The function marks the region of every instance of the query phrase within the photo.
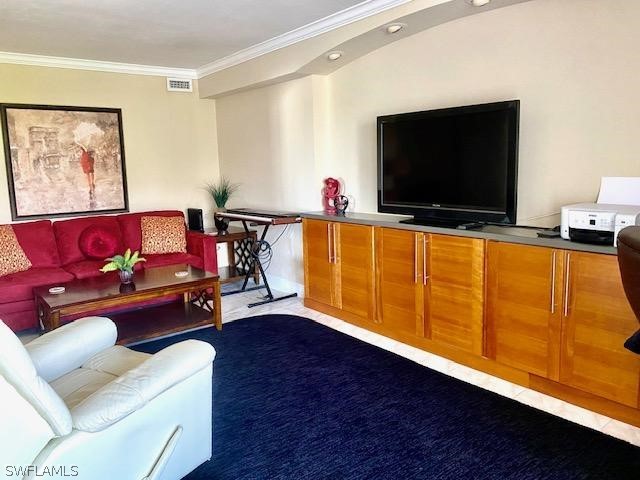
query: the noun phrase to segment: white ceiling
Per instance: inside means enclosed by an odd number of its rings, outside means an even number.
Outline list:
[[[376,0],[108,0],[0,0],[0,52],[9,52],[133,64],[193,69],[212,62],[359,4],[369,4]]]

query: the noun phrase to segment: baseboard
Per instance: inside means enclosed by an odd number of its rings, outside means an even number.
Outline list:
[[[291,281],[282,277],[272,275],[267,272],[267,276],[269,284],[272,289],[282,293],[297,293],[298,296],[302,298],[304,297],[304,285]]]

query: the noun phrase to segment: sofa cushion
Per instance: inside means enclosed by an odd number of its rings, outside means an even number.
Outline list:
[[[25,253],[34,267],[56,267],[60,266],[60,258],[52,224],[49,220],[42,220],[38,221],[11,224],[17,238]]]
[[[27,270],[31,267],[31,263],[19,243],[11,225],[0,225],[0,276]]]
[[[187,264],[197,268],[203,269],[203,263],[202,258],[188,253],[171,253],[167,254],[153,254],[145,255],[146,261],[144,265],[144,269],[169,265]]]
[[[63,266],[64,270],[72,274],[76,279],[83,279],[101,276],[105,274],[99,270],[107,263],[103,260],[85,260],[73,263]]]
[[[37,286],[50,285],[59,285],[69,281],[75,277],[59,267],[46,267],[40,268],[34,267],[28,270],[0,277],[0,303],[6,303],[24,300],[33,300],[33,288]]]
[[[83,230],[79,238],[79,245],[80,249],[86,258],[94,260],[102,260],[120,253],[121,245],[120,233],[113,228],[107,228],[103,226],[95,225],[91,225]]]
[[[122,245],[120,227],[116,217],[110,216],[92,216],[54,222],[53,226],[60,257],[61,264],[65,265],[85,260],[87,259],[80,247],[80,238],[85,229],[91,226],[97,226],[102,227],[114,233],[120,241],[118,249],[124,251]]]
[[[186,231],[184,218],[178,217],[142,216],[141,221],[142,242],[141,249],[141,254],[147,254],[186,253]]]
[[[156,211],[142,212],[118,215],[117,217],[122,233],[123,245],[133,251],[141,251],[142,240],[141,225],[141,217],[146,216],[181,217],[184,223],[184,217],[183,213],[179,211],[166,210],[164,211]]]

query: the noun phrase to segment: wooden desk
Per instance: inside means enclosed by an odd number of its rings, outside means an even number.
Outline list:
[[[228,267],[218,267],[218,272],[220,279],[220,283],[229,283],[244,279],[246,275],[247,269],[251,267],[251,250],[252,246],[257,240],[257,234],[256,230],[251,230],[247,233],[244,228],[230,226],[227,231],[222,233],[213,228],[205,229],[204,234],[215,236],[218,244],[227,243],[227,249]],[[260,273],[258,267],[254,266],[254,273],[253,278],[255,283],[258,284],[260,279]]]

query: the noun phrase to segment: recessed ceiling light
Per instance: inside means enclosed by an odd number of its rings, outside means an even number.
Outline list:
[[[329,52],[327,55],[327,59],[330,61],[335,61],[342,57],[342,52],[338,51],[332,51],[334,52]]]
[[[481,7],[488,4],[492,0],[466,0],[469,4],[475,7]]]
[[[399,23],[395,23],[386,26],[385,29],[388,34],[394,34],[398,32],[403,29],[406,25]]]

